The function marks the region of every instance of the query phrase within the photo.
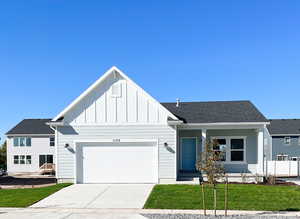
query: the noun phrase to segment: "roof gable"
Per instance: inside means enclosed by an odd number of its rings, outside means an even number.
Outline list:
[[[170,112],[134,82],[120,70],[116,67],[112,67],[102,76],[68,106],[51,121],[57,121],[64,116],[64,122],[71,124],[78,124],[127,123],[167,123],[167,117],[178,119]],[[112,95],[113,89],[120,89],[120,96],[116,96]]]

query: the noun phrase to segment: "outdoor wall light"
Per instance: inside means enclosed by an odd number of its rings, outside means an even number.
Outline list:
[[[65,144],[65,148],[69,148],[70,145],[67,143]]]
[[[165,141],[164,146],[167,147],[168,145],[167,141],[166,143]]]

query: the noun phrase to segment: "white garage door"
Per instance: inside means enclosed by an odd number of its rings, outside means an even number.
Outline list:
[[[80,183],[157,183],[158,179],[158,158],[157,143],[153,142],[110,142],[106,143],[93,143],[85,144],[83,143],[77,147],[77,182]]]

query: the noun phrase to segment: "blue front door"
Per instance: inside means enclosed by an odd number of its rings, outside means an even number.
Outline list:
[[[182,138],[181,141],[181,151],[182,155],[181,159],[182,164],[181,169],[184,171],[195,171],[196,157],[196,138]]]

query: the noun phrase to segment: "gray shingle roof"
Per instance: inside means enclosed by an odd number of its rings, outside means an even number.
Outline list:
[[[284,135],[288,134],[295,135],[300,135],[300,119],[271,119],[270,121],[270,125],[267,126],[268,129],[270,134],[273,135]]]
[[[216,101],[214,102],[180,102],[178,107],[176,107],[176,103],[163,103],[161,104],[181,120],[182,120],[186,123],[212,123],[235,122],[269,122],[262,113],[249,101]]]
[[[5,134],[8,135],[27,134],[54,134],[54,131],[45,123],[51,121],[51,119],[24,119],[13,128]]]

